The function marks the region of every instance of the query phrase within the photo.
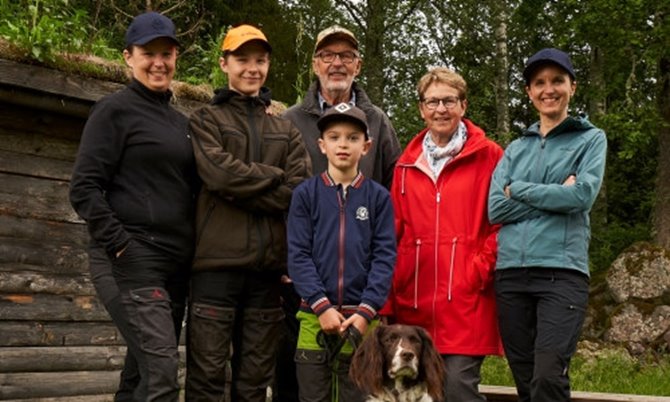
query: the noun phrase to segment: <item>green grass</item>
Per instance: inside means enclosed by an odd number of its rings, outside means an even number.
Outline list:
[[[626,353],[613,351],[594,357],[587,358],[579,355],[572,359],[572,366],[570,371],[572,390],[579,391],[664,396],[670,396],[670,356],[665,356],[660,359],[654,359],[640,360],[629,357]],[[515,386],[505,358],[490,357],[485,360],[482,369],[482,383],[488,385]]]

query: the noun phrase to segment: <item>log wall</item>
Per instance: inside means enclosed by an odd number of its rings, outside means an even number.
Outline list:
[[[125,353],[123,340],[101,304],[89,279],[86,250],[88,235],[84,224],[71,208],[68,199],[69,181],[81,134],[90,106],[101,97],[118,89],[123,85],[79,77],[49,69],[20,64],[0,59],[0,400],[43,400],[84,402],[111,401]],[[186,112],[198,104],[194,102],[178,106]]]

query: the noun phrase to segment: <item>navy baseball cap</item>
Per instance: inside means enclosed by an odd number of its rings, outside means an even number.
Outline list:
[[[554,48],[545,48],[532,55],[527,61],[523,73],[526,85],[528,85],[532,76],[536,69],[542,65],[549,64],[553,64],[557,65],[566,71],[571,76],[572,80],[576,80],[576,76],[569,55],[562,51]]]
[[[338,121],[348,121],[358,126],[362,130],[365,135],[365,138],[368,139],[368,128],[366,115],[362,110],[355,106],[352,106],[347,103],[341,103],[326,110],[326,112],[321,116],[317,122],[317,126],[322,133],[330,123]]]
[[[157,12],[148,12],[136,16],[131,23],[128,28],[125,35],[126,47],[133,45],[138,45],[142,46],[157,38],[164,37],[171,39],[177,44],[179,44],[176,35],[175,26],[171,19]]]

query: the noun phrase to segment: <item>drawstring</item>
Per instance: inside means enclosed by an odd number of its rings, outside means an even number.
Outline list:
[[[454,237],[452,240],[452,249],[450,263],[449,281],[448,296],[448,300],[451,301],[452,299],[452,282],[453,278],[454,262],[455,258],[456,246],[458,238]]]

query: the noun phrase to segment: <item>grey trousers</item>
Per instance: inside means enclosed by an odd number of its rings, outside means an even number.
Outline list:
[[[485,356],[447,355],[442,355],[445,366],[445,374],[446,378],[445,382],[444,393],[447,402],[471,402],[486,401],[485,397],[479,393],[478,387],[481,380],[480,370]]]

